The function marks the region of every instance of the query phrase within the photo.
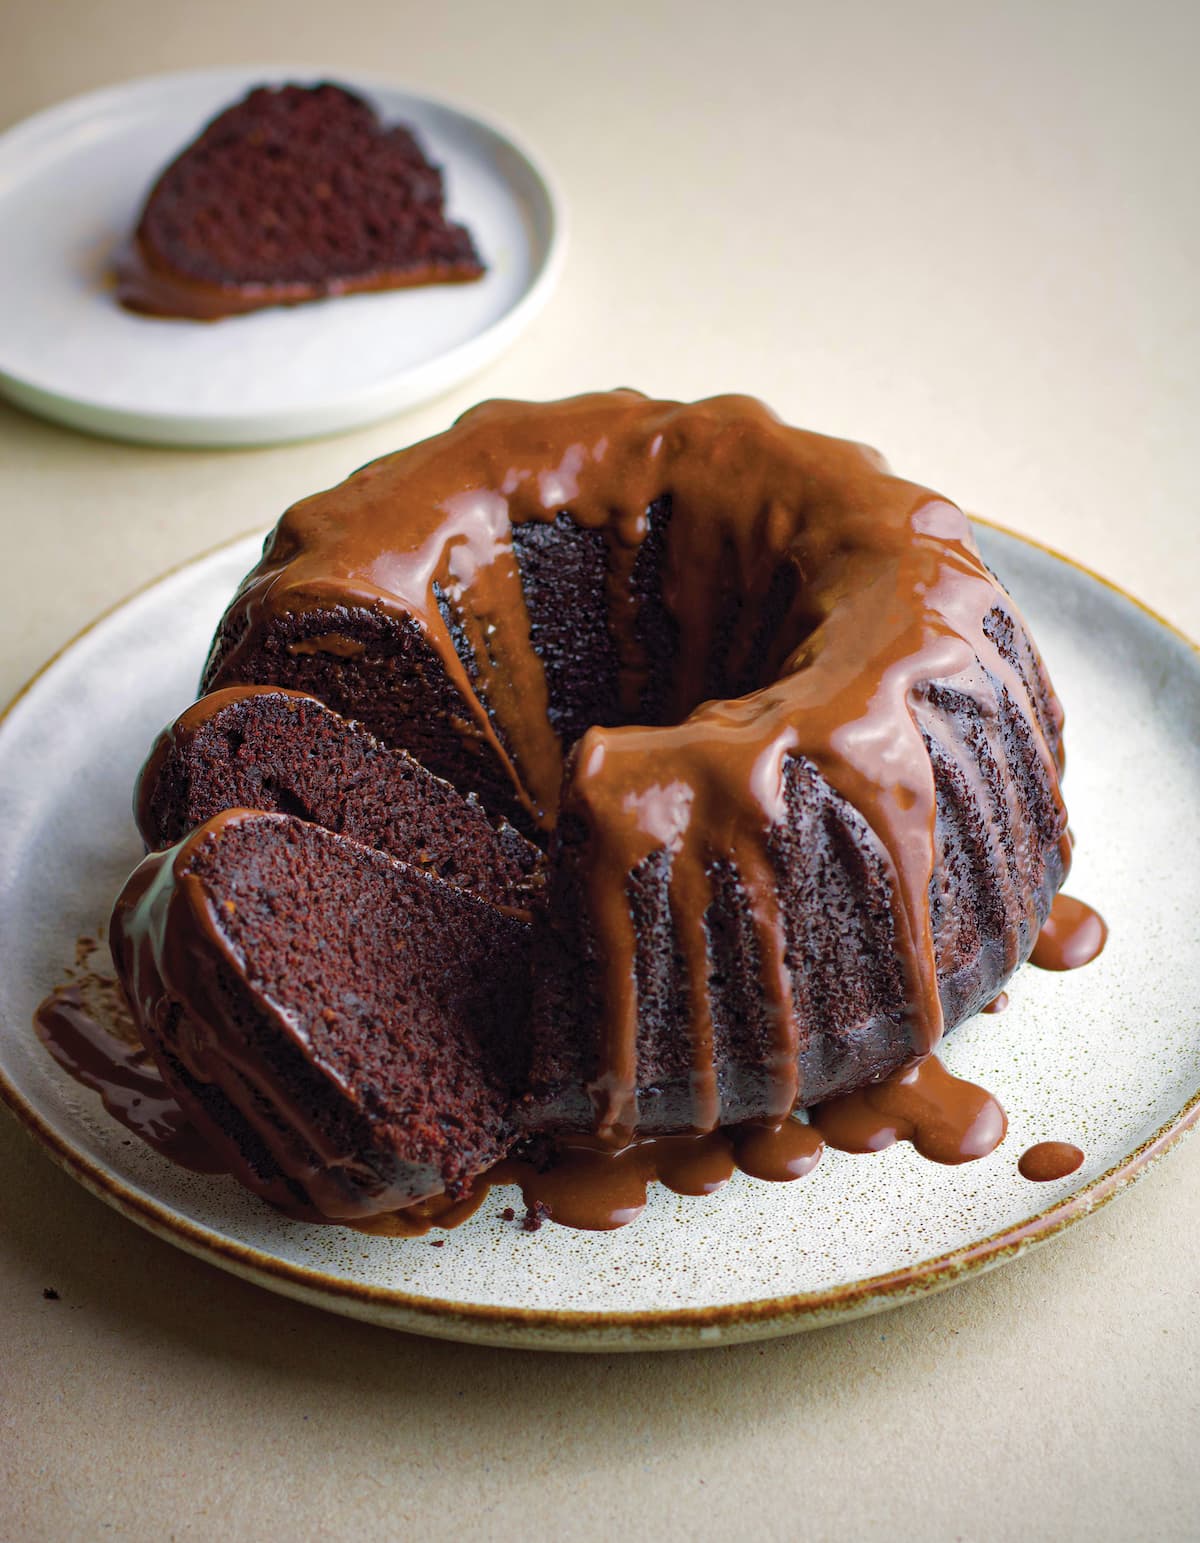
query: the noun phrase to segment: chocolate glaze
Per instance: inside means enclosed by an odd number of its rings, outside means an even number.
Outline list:
[[[655,1178],[679,1194],[707,1194],[719,1188],[737,1168],[759,1179],[783,1183],[804,1177],[818,1164],[824,1144],[855,1153],[877,1152],[897,1140],[910,1140],[921,1155],[939,1163],[958,1164],[988,1156],[1004,1138],[1007,1120],[997,1101],[983,1089],[950,1075],[934,1055],[872,1087],[817,1107],[807,1121],[756,1122],[706,1133],[643,1139],[614,1151],[602,1142],[561,1144],[545,1168],[508,1159],[486,1176],[490,1182],[518,1182],[527,1205],[543,1204],[556,1222],[590,1230],[607,1230],[633,1220],[644,1208],[648,1183]]]
[[[1060,708],[1050,692],[1041,707],[985,623],[1000,593],[955,505],[895,476],[866,448],[787,427],[752,398],[723,397],[685,407],[620,390],[555,404],[483,403],[445,434],[364,468],[339,487],[298,504],[284,516],[226,617],[209,683],[242,680],[241,664],[276,620],[353,607],[416,623],[466,708],[460,734],[486,747],[506,772],[529,819],[549,831],[563,815],[584,832],[583,899],[605,968],[602,1056],[590,1088],[596,1134],[621,1147],[638,1131],[636,942],[627,889],[630,874],[658,851],[670,853],[670,912],[690,978],[703,981],[715,859],[730,863],[747,898],[757,943],[757,982],[774,1037],[760,1114],[776,1123],[813,1097],[799,1082],[795,983],[768,842],[785,818],[784,777],[789,758],[805,758],[865,819],[887,858],[896,951],[905,981],[895,1060],[928,1055],[944,1029],[928,894],[936,857],[934,774],[917,713],[933,682],[951,681],[990,724],[1001,714],[1000,692],[1027,715],[1039,764],[1065,833],[1058,775]],[[612,594],[626,597],[651,505],[671,499],[662,597],[679,631],[678,666],[664,724],[589,729],[572,751],[551,727],[545,670],[533,644],[512,542],[513,526],[553,522],[565,508],[577,526],[607,534]],[[702,700],[716,617],[732,572],[743,605],[727,644],[731,676],[750,655],[764,602],[782,568],[799,577],[771,645],[765,684],[734,700]],[[712,1130],[721,1112],[707,992],[689,991],[693,1129]],[[622,699],[632,711],[651,669],[629,604],[616,606]],[[1019,964],[1018,939],[1037,924],[1035,896],[1023,894],[1007,931],[1006,973]],[[459,647],[438,601],[455,608]]]
[[[477,1212],[487,1196],[490,1186],[485,1182],[479,1184],[465,1197],[455,1200],[442,1193],[396,1211],[355,1218],[342,1224],[369,1235],[391,1237],[422,1237],[434,1228],[449,1230],[461,1225]],[[326,1218],[314,1217],[318,1221]]]
[[[825,1104],[817,1111],[816,1120],[827,1145],[849,1152],[879,1151],[899,1140],[909,1140],[921,1155],[943,1164],[957,1164],[987,1156],[1004,1138],[1007,1124],[1004,1111],[994,1097],[983,1088],[952,1076],[935,1056],[930,1056],[876,1085],[867,1087]]]
[[[348,638],[336,633],[327,633],[293,643],[288,647],[291,654],[319,653],[332,655],[336,657],[349,658],[361,657],[365,652],[365,644],[358,640]]]
[[[1011,1003],[1007,992],[1002,991],[981,1010],[986,1014],[998,1014],[1004,1012]]]
[[[643,1139],[617,1151],[599,1141],[567,1143],[544,1152],[540,1161],[508,1157],[477,1179],[470,1193],[459,1200],[440,1194],[397,1210],[337,1221],[373,1236],[415,1237],[458,1226],[476,1213],[494,1185],[517,1184],[530,1211],[566,1227],[608,1231],[635,1220],[646,1205],[648,1185],[656,1180],[680,1195],[703,1195],[717,1192],[737,1169],[763,1181],[788,1182],[804,1177],[818,1164],[825,1142],[855,1151],[878,1151],[896,1139],[912,1139],[920,1152],[936,1161],[964,1161],[988,1155],[1003,1134],[1003,1114],[981,1090],[950,1076],[933,1057],[920,1068],[919,1093],[914,1097],[910,1069],[853,1101],[840,1100],[813,1112],[810,1121],[757,1122],[707,1133]],[[236,1146],[195,1107],[186,1113],[142,1045],[116,979],[90,971],[52,991],[35,1013],[35,1029],[53,1057],[77,1081],[99,1093],[107,1111],[154,1150],[197,1172],[230,1173],[262,1193],[261,1175],[249,1174]],[[316,1222],[334,1221],[281,1188],[273,1202],[296,1220]],[[1024,1175],[1026,1162],[1062,1146],[1052,1143],[1031,1149],[1021,1160]],[[988,1143],[998,1116],[1000,1135]]]
[[[1039,968],[1052,971],[1064,971],[1081,967],[1096,958],[1104,947],[1108,934],[1107,926],[1100,914],[1082,901],[1061,893],[1055,897],[1050,914],[1042,928],[1029,961]]]
[[[656,1181],[680,1195],[710,1195],[721,1188],[737,1168],[765,1181],[788,1182],[803,1177],[817,1165],[822,1149],[821,1133],[812,1126],[790,1118],[776,1124],[756,1123],[702,1133],[644,1138],[617,1149],[602,1141],[566,1141],[554,1147],[543,1164],[510,1157],[484,1176],[484,1184],[518,1183],[527,1208],[562,1225],[587,1230],[610,1230],[633,1221],[645,1207],[649,1183]]]
[[[50,1054],[77,1082],[99,1093],[109,1114],[148,1145],[182,1166],[201,1172],[222,1172],[226,1169],[185,1116],[150,1055],[142,1045],[118,982],[112,976],[90,970],[72,972],[75,978],[56,988],[40,1003],[34,1014],[34,1029]],[[79,940],[94,947],[93,939]]]
[[[785,1182],[804,1177],[818,1164],[824,1145],[818,1110],[808,1124],[792,1118],[777,1123],[750,1122],[732,1129],[733,1149],[737,1167],[754,1177],[773,1182]]]
[[[1049,1182],[1072,1174],[1082,1165],[1085,1155],[1081,1149],[1069,1143],[1053,1141],[1034,1144],[1022,1154],[1018,1163],[1018,1169],[1022,1176],[1033,1182]]]
[[[615,1150],[599,1145],[568,1144],[558,1148],[545,1168],[510,1157],[485,1177],[489,1183],[518,1183],[529,1212],[560,1224],[584,1230],[611,1230],[636,1220],[646,1205],[648,1184],[656,1179],[679,1194],[705,1194],[715,1192],[729,1179],[734,1167],[730,1145],[717,1132],[706,1135],[652,1138]]]

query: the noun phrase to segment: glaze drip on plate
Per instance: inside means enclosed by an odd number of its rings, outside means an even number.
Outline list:
[[[985,1091],[951,1075],[932,1057],[870,1089],[814,1111],[809,1120],[757,1121],[724,1130],[644,1139],[615,1150],[598,1141],[579,1142],[494,1163],[461,1198],[440,1194],[392,1209],[338,1218],[345,1224],[378,1236],[413,1237],[457,1227],[476,1214],[496,1185],[519,1185],[529,1215],[571,1228],[607,1231],[633,1222],[643,1211],[653,1181],[681,1195],[711,1195],[722,1188],[737,1169],[760,1180],[781,1183],[805,1178],[818,1165],[826,1144],[861,1153],[878,1152],[898,1139],[911,1140],[923,1157],[954,1164],[988,1155],[1004,1135],[1004,1114]],[[54,1058],[75,1080],[98,1092],[111,1115],[155,1151],[198,1172],[229,1173],[299,1221],[322,1222],[332,1219],[283,1182],[267,1196],[262,1165],[250,1166],[243,1151],[209,1120],[200,1101],[187,1097],[185,1108],[142,1045],[116,979],[91,967],[52,992],[36,1009],[34,1027]],[[1025,1177],[1047,1180],[1068,1172],[1056,1142],[1031,1149],[1020,1161]]]
[[[1049,915],[1040,932],[1029,961],[1038,968],[1059,972],[1079,968],[1095,959],[1102,952],[1108,936],[1107,925],[1096,910],[1078,899],[1061,893],[1056,896]]]
[[[1085,1154],[1074,1144],[1058,1141],[1046,1141],[1030,1146],[1021,1156],[1018,1163],[1018,1170],[1024,1178],[1037,1183],[1052,1182],[1076,1172],[1082,1165]]]
[[[190,1122],[141,1041],[116,979],[90,969],[72,971],[73,978],[54,989],[39,1005],[34,1016],[34,1029],[52,1057],[78,1083],[98,1093],[108,1113],[145,1143],[180,1165],[201,1172],[224,1172],[227,1168]]]

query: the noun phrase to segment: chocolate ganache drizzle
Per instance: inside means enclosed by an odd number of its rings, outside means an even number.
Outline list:
[[[99,943],[80,938],[75,969],[37,1008],[33,1024],[52,1056],[75,1080],[99,1093],[109,1114],[149,1146],[174,1162],[201,1172],[231,1175],[297,1221],[343,1224],[373,1235],[402,1238],[455,1228],[475,1215],[496,1185],[519,1185],[529,1215],[583,1230],[609,1230],[628,1224],[642,1213],[651,1181],[684,1195],[708,1195],[721,1189],[737,1168],[759,1180],[781,1183],[805,1178],[818,1164],[826,1145],[857,1153],[878,1152],[897,1140],[909,1140],[927,1159],[954,1164],[988,1155],[1005,1135],[1004,1113],[985,1090],[947,1074],[936,1056],[815,1111],[808,1120],[758,1121],[710,1132],[641,1139],[615,1150],[597,1141],[562,1145],[545,1161],[508,1157],[481,1174],[462,1199],[440,1194],[403,1204],[393,1195],[397,1208],[344,1216],[326,1213],[275,1174],[268,1181],[230,1134],[210,1118],[201,1100],[203,1077],[192,1092],[184,1092],[177,1075],[170,1088],[141,1040],[118,981],[102,967]],[[158,965],[144,951],[151,939],[143,932],[134,971],[146,1031],[154,1033],[147,1012],[170,1011]],[[1053,1142],[1032,1149],[1021,1160],[1021,1173],[1035,1179],[1056,1178],[1069,1171],[1058,1154],[1078,1151]],[[190,1073],[203,1072],[193,1047],[187,1053]],[[501,1219],[515,1221],[516,1213],[509,1207]]]
[[[801,1083],[796,1003],[806,985],[789,948],[770,851],[771,834],[786,820],[785,767],[803,759],[866,821],[886,861],[896,953],[904,979],[900,1030],[909,1060],[930,1055],[944,1030],[929,894],[936,858],[936,790],[924,725],[931,686],[948,683],[992,724],[1008,697],[1033,724],[1033,748],[1058,819],[1060,879],[1070,860],[1058,781],[1061,711],[1040,670],[1037,694],[986,623],[1002,593],[979,555],[961,510],[928,490],[893,476],[870,449],[785,426],[759,402],[735,395],[683,406],[620,390],[552,404],[483,403],[444,434],[365,467],[340,486],[295,505],[283,518],[228,614],[208,671],[208,686],[249,678],[243,667],[273,622],[314,614],[313,638],[291,645],[348,649],[327,618],[357,609],[416,625],[465,707],[456,730],[501,766],[530,825],[550,832],[561,819],[583,834],[583,897],[602,963],[604,1011],[598,1065],[589,1085],[598,1136],[617,1145],[638,1133],[638,1006],[629,876],[655,852],[670,854],[670,915],[691,979],[704,980],[714,860],[732,863],[749,905],[772,1042],[762,1117],[777,1121],[815,1096]],[[625,723],[589,728],[575,744],[563,742],[551,719],[546,673],[534,641],[513,542],[513,529],[562,514],[608,540],[608,582]],[[673,678],[656,722],[637,722],[653,664],[639,626],[630,581],[649,528],[648,510],[669,499],[661,598],[679,637]],[[693,988],[688,1000],[693,1131],[706,1132],[723,1122],[707,991]],[[1005,972],[1041,924],[1038,895],[1010,885]],[[751,688],[717,700],[710,689],[719,652],[719,679],[743,682],[753,660]],[[740,600],[732,626],[716,629],[731,584]],[[762,620],[774,604],[778,618],[763,646]],[[1003,791],[1019,829],[1018,790]]]

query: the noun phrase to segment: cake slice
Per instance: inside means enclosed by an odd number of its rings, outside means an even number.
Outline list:
[[[542,852],[502,819],[491,820],[477,800],[430,773],[406,752],[384,747],[358,723],[348,721],[309,695],[269,685],[226,688],[204,696],[158,737],[140,776],[135,794],[135,815],[144,840],[151,851],[167,847],[222,810],[239,807],[296,815],[387,852],[493,904],[529,909],[541,898],[545,862]]]
[[[125,308],[149,314],[207,320],[275,305],[291,305],[345,293],[478,279],[485,270],[468,230],[446,219],[442,177],[408,127],[383,125],[369,102],[338,86],[326,83],[313,86],[260,87],[216,117],[159,177],[144,206],[131,245],[118,263],[118,297]]]
[[[144,1041],[189,1118],[247,1186],[295,1214],[347,1220],[395,1210],[439,1193],[456,1198],[512,1145],[511,1101],[525,1074],[530,924],[371,848],[287,815],[235,810],[216,815],[174,848],[144,859],[119,896],[111,924],[112,954]]]

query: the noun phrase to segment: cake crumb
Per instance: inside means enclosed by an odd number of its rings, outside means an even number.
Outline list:
[[[536,1199],[531,1205],[527,1206],[525,1215],[521,1223],[523,1231],[530,1232],[539,1231],[545,1221],[551,1217],[551,1207],[545,1202]]]
[[[505,1208],[500,1214],[500,1219],[506,1222],[512,1222],[515,1218],[515,1209],[510,1206]]]
[[[440,1248],[445,1246],[445,1239],[437,1239],[433,1240],[429,1240],[429,1246]]]
[[[60,1300],[60,1294],[54,1287],[44,1287],[42,1293],[43,1299],[50,1301],[56,1301]]]

